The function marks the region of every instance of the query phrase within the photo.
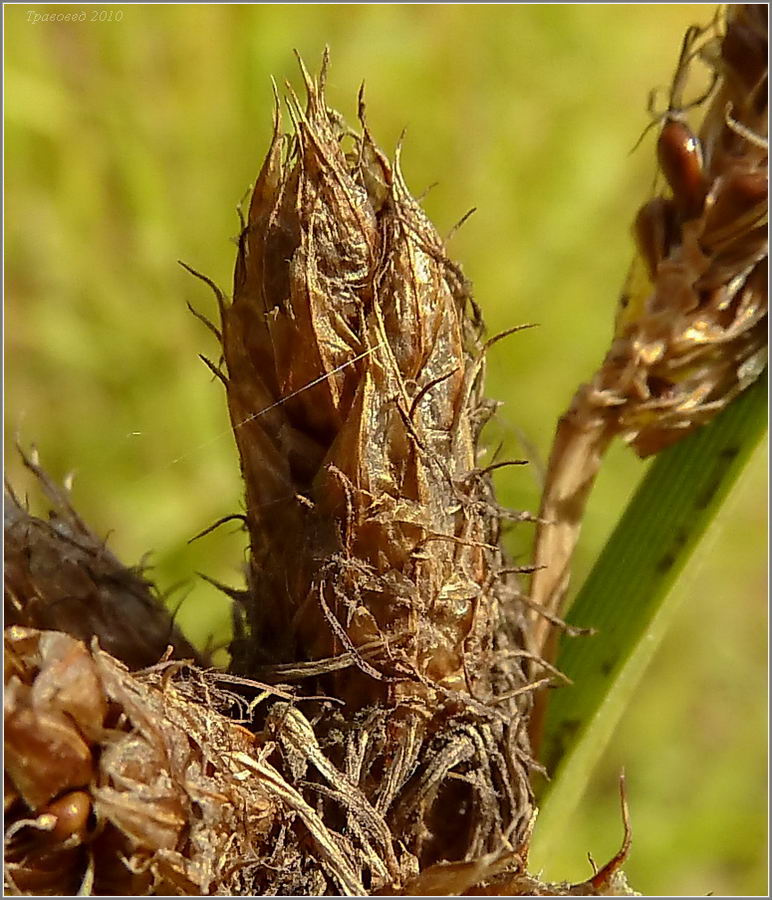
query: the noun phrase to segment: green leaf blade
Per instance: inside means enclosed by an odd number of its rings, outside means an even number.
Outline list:
[[[557,665],[574,683],[554,692],[546,716],[542,759],[552,780],[544,790],[532,855],[542,865],[587,784],[588,779],[657,646],[673,611],[668,601],[673,586],[765,432],[767,420],[767,371],[713,421],[661,454],[654,461],[603,550],[566,618],[569,624],[597,629],[592,637],[562,638]]]

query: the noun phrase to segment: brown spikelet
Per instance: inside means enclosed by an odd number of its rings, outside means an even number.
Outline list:
[[[133,669],[155,664],[166,652],[168,646],[176,657],[200,661],[201,657],[175,625],[167,609],[139,568],[130,569],[122,565],[86,525],[73,508],[66,493],[54,484],[34,460],[22,454],[23,462],[34,474],[54,506],[48,522],[31,515],[9,487],[5,494],[5,533],[4,602],[5,624],[63,631],[84,641],[97,637],[102,647]]]
[[[688,28],[656,145],[661,183],[657,195],[641,207],[633,229],[639,249],[622,296],[611,347],[593,379],[579,388],[568,411],[561,417],[551,454],[536,541],[536,565],[531,597],[536,606],[558,614],[567,589],[570,562],[589,493],[610,440],[619,435],[643,457],[659,451],[706,422],[760,375],[767,358],[767,244],[768,188],[767,111],[767,22],[765,5],[729,5],[725,31],[716,33],[717,25]],[[702,58],[713,67],[712,99],[696,136],[687,125],[684,91],[692,68]],[[543,648],[551,628],[549,620],[534,618],[535,649]]]
[[[282,137],[278,110],[272,143],[255,187],[240,244],[231,305],[222,305],[222,329],[229,406],[245,478],[251,551],[245,633],[232,646],[236,670],[264,679],[305,679],[308,687],[346,701],[346,714],[330,713],[315,727],[330,757],[394,829],[418,868],[445,859],[472,859],[500,848],[504,833],[517,846],[531,816],[527,747],[522,737],[530,690],[520,666],[523,643],[515,586],[503,574],[495,506],[489,476],[477,468],[476,438],[490,411],[480,396],[483,361],[480,320],[461,272],[447,257],[441,240],[406,187],[397,161],[392,165],[372,141],[359,102],[364,133],[354,136],[325,104],[323,70],[318,83],[304,71],[308,101],[304,110],[292,93],[288,101],[295,136]],[[366,879],[374,889],[386,877],[370,869]],[[322,791],[324,807],[341,804]]]
[[[606,394],[603,401],[621,405],[615,412],[620,432],[642,457],[655,452],[707,421],[759,375],[766,359],[768,170],[767,153],[767,53],[766,14],[759,6],[731,6],[715,72],[719,83],[696,140],[678,110],[668,113],[658,141],[659,164],[666,181],[663,194],[643,207],[635,224],[640,254],[635,267],[644,266],[649,285],[639,288],[637,271],[629,277],[633,295],[625,294],[617,323],[617,335],[594,391]],[[700,31],[694,28],[687,36],[676,81],[682,77],[700,50]]]

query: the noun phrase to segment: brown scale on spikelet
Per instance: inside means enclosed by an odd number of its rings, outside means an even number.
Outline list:
[[[716,24],[687,31],[657,143],[662,190],[639,210],[634,229],[639,249],[622,296],[613,341],[602,365],[589,384],[581,385],[558,427],[549,464],[536,541],[536,571],[530,597],[536,608],[559,614],[567,588],[570,564],[587,498],[610,440],[619,435],[643,457],[659,451],[706,422],[758,376],[765,366],[767,342],[767,237],[768,191],[767,126],[767,23],[765,6],[740,5],[728,7],[725,33],[715,33]],[[700,56],[715,68],[712,99],[697,136],[690,132],[682,106],[691,67]],[[541,653],[550,638],[551,623],[534,615],[533,650]]]
[[[406,187],[397,162],[392,165],[372,141],[359,101],[364,134],[352,135],[324,102],[324,66],[318,83],[303,70],[309,100],[304,111],[292,93],[288,103],[296,134],[283,137],[277,106],[273,139],[255,188],[240,243],[231,305],[220,298],[228,400],[246,486],[251,551],[245,632],[233,642],[235,670],[266,680],[314,678],[315,689],[345,701],[345,713],[327,713],[314,729],[349,784],[356,785],[409,851],[400,865],[420,868],[439,859],[471,859],[501,847],[504,833],[517,846],[531,816],[527,745],[522,737],[530,690],[523,674],[517,591],[502,573],[497,516],[489,475],[477,468],[476,439],[491,410],[481,398],[483,350],[479,317],[459,268],[448,260],[441,240]],[[368,872],[369,887],[395,881],[394,872]],[[280,743],[287,740],[286,720],[271,715]],[[287,754],[307,755],[311,732]],[[346,804],[326,794],[325,807]]]

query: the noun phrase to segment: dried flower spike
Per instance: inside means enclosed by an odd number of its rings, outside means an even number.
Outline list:
[[[477,437],[492,408],[480,397],[484,361],[480,318],[459,268],[447,258],[441,239],[405,186],[398,160],[392,165],[371,139],[360,95],[361,136],[348,131],[324,100],[325,61],[318,83],[302,68],[308,98],[305,110],[290,89],[288,104],[295,135],[284,137],[277,107],[272,142],[255,187],[239,247],[232,304],[220,299],[228,402],[246,486],[246,512],[251,549],[245,621],[232,646],[235,670],[264,679],[302,679],[346,703],[346,721],[338,714],[323,716],[314,731],[339,770],[363,742],[369,747],[349,775],[379,813],[400,826],[400,838],[421,868],[439,858],[472,859],[501,847],[504,831],[517,844],[531,816],[527,745],[523,741],[530,689],[521,667],[521,612],[511,575],[502,574],[498,517],[489,475],[477,467]]]

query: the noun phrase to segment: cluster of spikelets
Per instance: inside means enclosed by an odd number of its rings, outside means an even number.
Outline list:
[[[459,892],[476,887],[494,893],[567,893],[571,885],[542,885],[527,874],[527,847],[534,816],[526,729],[532,691],[547,679],[526,680],[522,608],[513,569],[506,566],[499,546],[499,510],[487,469],[478,465],[478,434],[493,409],[481,396],[485,349],[481,321],[461,272],[446,256],[440,238],[367,130],[360,98],[361,136],[346,130],[324,99],[325,60],[318,83],[303,70],[308,98],[305,111],[290,93],[294,135],[282,135],[277,105],[274,134],[240,236],[232,302],[218,292],[224,372],[213,366],[225,385],[246,488],[246,523],[251,546],[247,590],[236,592],[231,673],[208,673],[171,657],[195,657],[139,574],[121,568],[31,460],[58,510],[50,524],[33,518],[15,501],[6,599],[16,625],[7,631],[6,709],[9,822],[6,838],[6,884],[15,892],[326,894]],[[595,893],[624,887],[620,855],[577,891]],[[86,641],[37,629],[57,624]],[[99,645],[137,669],[133,674]]]
[[[93,642],[91,649],[63,632],[11,626],[5,634],[5,756],[7,825],[5,855],[6,891],[17,894],[205,894],[244,883],[240,867],[261,857],[281,796],[268,785],[281,778],[255,749],[255,736],[236,722],[245,721],[246,701],[222,691],[198,669],[170,661],[133,673]]]
[[[581,386],[559,424],[542,499],[535,560],[540,567],[533,580],[531,598],[535,606],[554,615],[560,612],[585,503],[607,446],[617,435],[630,444],[641,457],[656,453],[708,421],[765,370],[767,346],[768,272],[767,19],[764,5],[729,6],[723,33],[717,20],[705,29],[693,26],[687,31],[657,141],[659,191],[641,207],[633,227],[638,250],[620,301],[613,340],[603,363],[590,382]],[[706,63],[712,73],[710,91],[684,108],[692,68]],[[700,129],[694,133],[687,122],[687,109],[708,103]],[[535,649],[547,644],[550,622],[535,622]]]
[[[527,679],[523,610],[513,568],[506,566],[498,543],[502,510],[495,504],[489,470],[478,464],[477,438],[493,407],[481,397],[485,344],[467,283],[393,165],[370,139],[360,97],[361,134],[350,133],[324,101],[325,60],[318,82],[303,70],[308,98],[305,110],[290,92],[293,135],[282,135],[277,104],[274,133],[240,236],[232,302],[218,294],[223,371],[213,365],[225,387],[246,488],[246,522],[250,543],[247,590],[236,592],[231,672],[209,673],[172,657],[196,658],[140,575],[122,569],[30,459],[58,510],[50,524],[36,519],[15,501],[6,600],[15,625],[7,631],[6,710],[9,827],[6,834],[6,882],[13,892],[323,894],[499,892],[565,894],[571,885],[542,885],[527,874],[527,848],[534,817],[526,730],[532,691],[548,679]],[[622,855],[576,891],[596,893],[623,887]],[[84,640],[36,629],[58,625]]]
[[[478,453],[479,432],[493,409],[481,396],[485,349],[480,318],[460,269],[447,258],[440,238],[368,131],[360,98],[361,135],[350,131],[324,101],[325,64],[317,82],[303,70],[308,98],[305,108],[289,93],[293,135],[283,135],[277,106],[273,138],[241,230],[232,301],[217,291],[223,366],[211,366],[224,384],[246,489],[245,521],[250,543],[246,590],[235,591],[231,671],[218,674],[179,659],[197,659],[142,576],[121,567],[48,483],[57,512],[49,524],[33,517],[12,496],[6,598],[6,757],[6,886],[13,893],[404,894],[584,895],[630,893],[619,870],[630,844],[585,884],[544,885],[527,874],[527,851],[534,818],[528,726],[533,694],[552,671],[535,652],[527,602],[499,547],[500,510]],[[726,401],[752,362],[760,319],[757,174],[763,169],[758,15],[747,10],[734,14],[718,55],[724,111],[700,138],[704,160],[699,169],[701,207],[674,178],[646,214],[659,243],[640,241],[649,291],[620,319],[614,359],[627,360],[613,384],[597,387],[593,412],[632,439],[686,423],[684,413]],[[677,333],[661,334],[667,273],[681,285]],[[702,320],[705,356],[679,349]],[[709,391],[696,391],[691,376],[714,372]],[[639,374],[644,363],[671,387]]]

